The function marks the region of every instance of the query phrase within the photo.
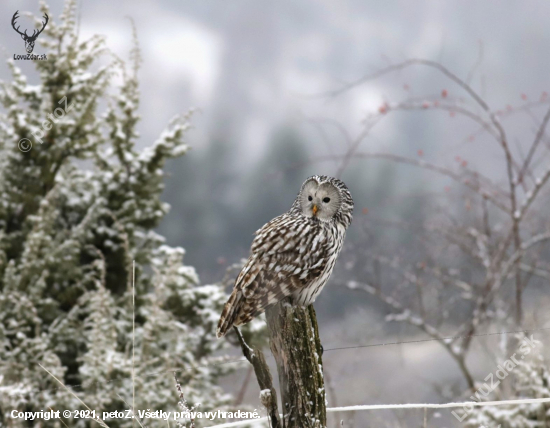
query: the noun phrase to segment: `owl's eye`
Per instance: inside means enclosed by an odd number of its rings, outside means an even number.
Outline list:
[[[308,201],[312,201],[312,199],[313,199],[311,195],[309,196],[308,197]]]
[[[326,203],[330,202],[330,198],[329,197],[325,197],[323,200],[324,203]]]

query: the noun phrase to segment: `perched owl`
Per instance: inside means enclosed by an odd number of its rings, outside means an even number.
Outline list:
[[[296,199],[288,212],[273,219],[257,231],[251,247],[251,254],[236,280],[233,291],[222,312],[217,329],[217,337],[223,337],[232,326],[238,326],[248,322],[261,313],[269,306],[275,304],[287,296],[292,296],[293,304],[303,306],[313,303],[325,285],[331,274],[336,260],[342,246],[346,231],[352,220],[353,202],[350,192],[344,183],[337,179],[325,176],[312,176],[304,182]]]

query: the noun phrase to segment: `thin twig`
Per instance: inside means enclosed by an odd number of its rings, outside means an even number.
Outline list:
[[[135,415],[135,260],[133,260],[132,267],[132,411]]]
[[[277,394],[273,386],[272,377],[268,366],[262,351],[257,348],[252,349],[248,345],[238,327],[233,327],[237,335],[243,354],[250,363],[254,369],[261,392],[268,390],[270,394],[262,394],[262,404],[266,407],[271,425],[272,428],[281,428],[282,426],[279,414],[277,402]]]
[[[85,403],[71,390],[60,380],[52,373],[47,369],[39,363],[38,364],[39,366],[51,376],[60,384],[73,396],[83,405],[93,414],[95,414],[94,413],[90,407]],[[95,416],[97,417],[93,418],[95,421],[105,428],[109,428],[107,424],[98,416]]]

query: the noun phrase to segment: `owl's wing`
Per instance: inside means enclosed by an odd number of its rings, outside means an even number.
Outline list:
[[[272,220],[257,231],[251,249],[251,255],[237,278],[233,292],[222,313],[218,327],[218,337],[224,334],[233,325],[240,325],[248,322],[271,305],[309,284],[323,272],[328,261],[327,240],[326,232],[317,222],[285,214]]]

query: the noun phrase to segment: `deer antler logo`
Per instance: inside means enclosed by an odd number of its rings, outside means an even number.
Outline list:
[[[17,28],[15,27],[18,16],[18,11],[16,11],[12,18],[11,24],[14,29],[17,33],[21,35],[21,36],[25,42],[25,48],[28,54],[33,52],[35,42],[37,38],[45,28],[48,22],[49,18],[47,14],[44,14],[45,22],[42,23],[42,28],[39,30],[34,30],[32,35],[28,35],[26,30],[23,32],[19,31],[19,25]]]

